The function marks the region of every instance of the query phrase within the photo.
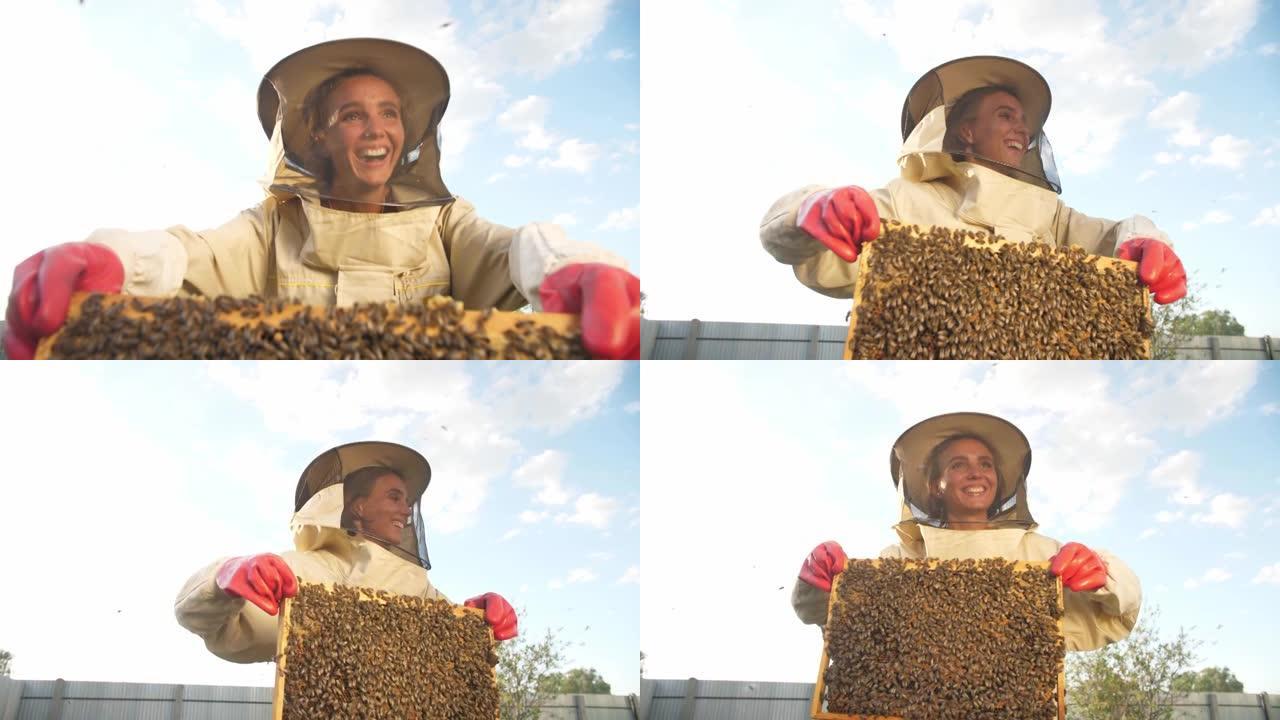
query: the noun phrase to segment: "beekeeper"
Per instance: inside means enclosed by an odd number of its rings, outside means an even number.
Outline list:
[[[1030,443],[1018,428],[1001,418],[977,413],[954,413],[929,418],[908,429],[895,441],[889,461],[894,484],[903,492],[902,519],[895,527],[901,543],[885,548],[879,556],[890,558],[978,559],[995,557],[1025,561],[1050,561],[1050,571],[1061,578],[1064,588],[1063,631],[1067,650],[1091,650],[1126,638],[1136,623],[1141,605],[1141,588],[1137,577],[1121,560],[1111,554],[1073,542],[1062,544],[1038,533],[1026,503],[1026,479],[1031,463]],[[803,564],[791,598],[794,610],[804,623],[825,624],[832,579],[844,568],[847,557],[838,542],[828,541],[815,548]]]
[[[436,58],[412,46],[382,39],[347,39],[322,43],[288,55],[265,74],[258,91],[258,116],[272,146],[264,201],[218,228],[197,233],[179,225],[162,231],[97,230],[86,241],[47,248],[18,265],[9,301],[5,345],[9,358],[30,358],[39,339],[53,333],[65,322],[70,293],[80,290],[154,296],[181,294],[278,297],[324,306],[386,301],[413,302],[430,295],[449,294],[471,309],[516,309],[528,302],[538,311],[581,313],[585,348],[595,357],[637,358],[639,345],[639,282],[620,258],[600,248],[569,240],[558,225],[537,222],[512,229],[483,220],[469,202],[452,194],[441,179],[438,127],[450,99],[449,79]]]
[[[1089,253],[1135,261],[1140,265],[1138,275],[1159,303],[1170,303],[1186,295],[1186,274],[1166,235],[1147,218],[1136,215],[1120,222],[1089,217],[1066,206],[1058,197],[1061,187],[1044,126],[1052,103],[1048,84],[1038,72],[1017,60],[980,55],[951,61],[929,71],[913,85],[903,105],[902,124],[904,143],[898,157],[900,176],[885,187],[869,192],[858,186],[831,188],[808,186],[783,196],[769,210],[761,224],[761,243],[780,262],[792,265],[796,278],[813,290],[835,298],[852,298],[857,270],[855,262],[864,244],[879,236],[881,218],[910,224],[987,231],[1015,242],[1040,242],[1059,247],[1079,246]]]
[[[343,584],[432,599],[448,600],[428,579],[429,561],[418,503],[430,481],[431,469],[422,454],[395,443],[367,441],[348,444],[328,450],[311,462],[302,474],[297,487],[295,514],[290,525],[296,550],[278,555],[268,553],[217,560],[192,576],[177,596],[175,611],[179,624],[202,638],[209,650],[223,659],[243,663],[269,661],[275,656],[279,607],[285,598],[295,596],[299,582]],[[494,592],[468,599],[464,605],[482,609],[497,641],[517,635],[517,616],[508,601]]]

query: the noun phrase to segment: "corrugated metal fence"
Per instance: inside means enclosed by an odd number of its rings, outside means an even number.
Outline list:
[[[642,320],[641,358],[649,360],[682,359],[718,360],[733,359],[749,360],[842,359],[848,326],[695,321]],[[1280,338],[1260,337],[1197,336],[1186,338],[1176,349],[1177,359],[1244,359],[1249,360],[1280,359]]]
[[[272,688],[256,687],[122,683],[56,680],[52,681],[18,680],[0,677],[0,720],[270,720],[272,713]],[[541,720],[638,720],[637,699],[631,695],[557,695],[542,708]]]
[[[809,708],[814,685],[807,683],[724,681],[690,679],[684,680],[642,679],[639,706],[639,720],[810,720]],[[1184,693],[1175,698],[1173,720],[1280,720],[1280,697],[1266,693]]]

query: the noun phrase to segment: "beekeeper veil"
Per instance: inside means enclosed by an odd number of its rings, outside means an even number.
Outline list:
[[[295,499],[295,545],[312,545],[320,541],[300,537],[309,533],[321,533],[340,529],[347,533],[359,532],[352,527],[342,527],[341,518],[345,504],[344,481],[355,471],[370,467],[381,467],[393,472],[405,482],[412,518],[411,527],[403,528],[400,543],[391,543],[370,534],[361,535],[381,545],[404,560],[431,569],[421,508],[422,497],[431,480],[431,469],[426,459],[415,450],[395,443],[375,441],[364,441],[342,445],[326,451],[314,459],[303,472],[298,482]],[[303,507],[307,507],[306,520],[301,520]]]
[[[316,199],[367,202],[367,198],[344,197],[343,183],[334,180],[354,177],[389,188],[382,204],[393,210],[448,203],[453,197],[441,179],[438,127],[450,99],[449,79],[442,65],[428,53],[407,44],[381,39],[361,38],[329,41],[299,50],[280,61],[263,76],[258,92],[258,116],[271,144],[271,154],[264,184],[269,192],[278,196],[294,195]],[[334,99],[342,82],[359,77],[375,77],[391,87],[390,103],[335,108]],[[384,129],[382,123],[392,123],[391,130]]]
[[[1036,70],[1016,60],[993,56],[974,56],[951,61],[926,72],[909,91],[902,110],[902,132],[904,143],[899,159],[901,174],[907,180],[926,181],[952,174],[956,161],[977,162],[1029,183],[1061,194],[1061,185],[1050,145],[1043,129],[1052,103],[1048,83]],[[1011,154],[1003,143],[996,147],[980,148],[965,140],[960,131],[964,123],[973,121],[984,98],[995,88],[1015,96],[1021,106],[1027,133],[1027,146]]]
[[[965,412],[941,415],[926,419],[909,428],[895,442],[890,453],[890,469],[895,488],[899,490],[903,501],[902,524],[916,524],[943,527],[945,522],[939,500],[934,491],[936,450],[946,442],[959,437],[972,437],[982,440],[992,451],[996,464],[998,483],[995,500],[988,510],[988,519],[993,527],[1031,527],[1035,524],[1027,505],[1026,479],[1031,463],[1031,450],[1027,438],[1016,426],[1005,420],[991,415]]]

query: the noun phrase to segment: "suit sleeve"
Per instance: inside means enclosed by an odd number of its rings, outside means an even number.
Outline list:
[[[224,558],[200,570],[188,580],[179,593],[175,605],[175,614],[179,624],[201,638],[210,652],[228,661],[242,663],[271,661],[275,653],[279,618],[268,615],[255,605],[242,598],[231,597],[218,588],[215,580],[217,571],[228,558]],[[286,561],[294,569],[293,563]]]
[[[1108,573],[1105,585],[1096,591],[1076,592],[1064,589],[1065,614],[1063,628],[1067,649],[1075,651],[1092,650],[1125,639],[1136,625],[1141,606],[1142,597],[1141,586],[1136,574],[1119,558],[1103,550],[1095,550],[1107,565]]]
[[[791,265],[798,280],[807,287],[825,295],[836,298],[852,298],[857,275],[857,264],[846,262],[818,241],[799,228],[797,222],[797,213],[803,201],[811,195],[831,189],[816,185],[810,185],[785,195],[773,204],[762,220],[760,230],[760,238],[763,246],[778,262]],[[891,196],[887,188],[868,191],[875,202],[881,219],[897,219]]]

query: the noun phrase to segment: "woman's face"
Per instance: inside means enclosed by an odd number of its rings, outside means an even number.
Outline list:
[[[398,163],[403,145],[404,135],[399,97],[393,88],[381,78],[366,75],[347,78],[334,88],[326,102],[326,126],[321,139],[325,153],[333,162],[334,172],[332,192],[349,193],[353,198],[360,198],[385,187]]]
[[[994,458],[988,447],[980,441],[968,438],[950,441],[943,449],[938,459],[942,471],[936,490],[941,496],[948,522],[986,522],[988,509],[994,501],[998,483]]]
[[[1029,142],[1029,132],[1026,126],[1023,109],[1019,100],[1007,92],[999,91],[987,95],[980,100],[975,117],[960,128],[959,135],[976,155],[1015,167],[1019,167]]]
[[[401,543],[403,531],[407,524],[411,512],[406,486],[403,480],[394,474],[388,473],[377,478],[369,495],[353,501],[352,513],[358,528],[364,532],[393,543]]]

